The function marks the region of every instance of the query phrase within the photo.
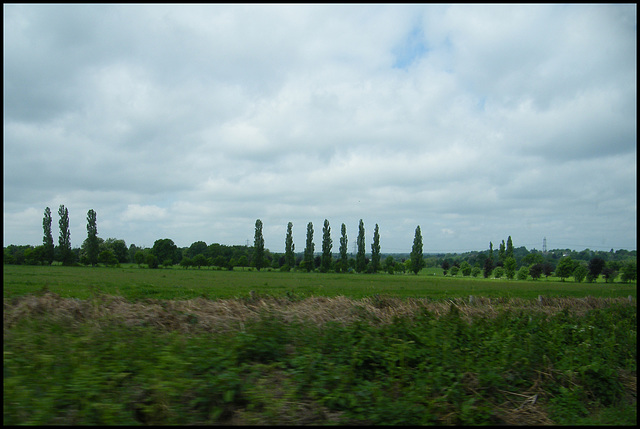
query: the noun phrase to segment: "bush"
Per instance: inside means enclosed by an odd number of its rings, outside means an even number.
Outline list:
[[[517,275],[517,279],[520,280],[527,280],[529,273],[529,268],[525,266],[523,266],[518,270]]]
[[[586,419],[596,410],[613,410],[626,404],[625,394],[635,393],[635,375],[637,359],[637,314],[635,305],[619,305],[572,313],[567,309],[552,315],[532,310],[502,311],[495,317],[465,314],[465,307],[452,304],[437,315],[423,309],[411,316],[395,318],[391,323],[378,323],[364,316],[353,322],[295,322],[267,312],[235,331],[218,333],[197,329],[197,317],[164,311],[168,324],[123,323],[112,316],[73,323],[45,307],[16,319],[4,329],[4,424],[113,425],[313,424],[366,425],[462,425],[535,424],[541,421],[514,420],[529,415],[556,424],[591,423]],[[508,413],[538,394],[540,403],[528,413]],[[382,295],[374,297],[374,308],[387,308],[393,302]],[[192,331],[174,326],[182,316]],[[617,421],[629,425],[635,421]]]

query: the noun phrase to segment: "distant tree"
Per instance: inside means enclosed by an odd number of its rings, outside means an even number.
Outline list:
[[[614,281],[618,274],[618,270],[616,268],[617,265],[610,262],[606,264],[604,268],[602,270],[602,274],[604,278],[606,283],[611,283]]]
[[[529,267],[525,266],[523,266],[518,270],[517,275],[517,279],[522,281],[527,280],[527,279],[529,275]]]
[[[227,267],[228,263],[227,259],[222,255],[217,255],[213,260],[213,265],[218,267],[223,268]]]
[[[106,249],[106,250],[101,251],[98,256],[98,261],[108,266],[113,266],[118,265],[118,261],[114,253],[110,249]]]
[[[208,250],[208,247],[205,241],[197,241],[192,243],[186,252],[186,256],[190,258],[194,258],[196,256],[200,254],[203,254],[206,258],[206,254]]]
[[[309,272],[314,270],[314,250],[315,246],[313,242],[313,235],[314,231],[312,222],[309,222],[307,226],[306,241],[306,245],[304,253],[304,268]]]
[[[589,274],[588,272],[587,279],[590,283],[591,282],[595,281],[602,272],[602,271],[605,266],[605,260],[600,257],[594,257],[589,261],[588,268]]]
[[[514,250],[512,240],[510,235],[507,240],[505,255],[506,258],[513,257],[514,257]]]
[[[112,251],[120,263],[124,263],[129,261],[129,251],[124,240],[120,239],[112,238],[107,238],[101,246],[101,250],[108,249]]]
[[[545,262],[542,267],[542,271],[546,278],[547,278],[553,273],[554,269],[553,265],[551,263],[547,262]]]
[[[538,253],[531,252],[522,258],[521,263],[527,265],[540,264],[544,263],[544,258],[542,254]]]
[[[628,261],[622,266],[621,271],[621,280],[626,283],[630,281],[637,281],[637,261]]]
[[[341,226],[340,251],[340,268],[342,272],[346,272],[348,268],[348,258],[347,254],[348,248],[348,242],[346,228],[346,226],[343,222]]]
[[[493,246],[492,242],[490,242],[489,253],[488,259],[489,259],[492,265],[491,265],[493,268],[493,261],[494,257],[493,253]],[[487,277],[486,275],[485,278]]]
[[[166,238],[164,239],[159,239],[155,241],[151,251],[156,257],[158,261],[162,261],[163,266],[168,259],[172,262],[168,265],[177,264],[182,259],[179,254],[179,251],[172,239]]]
[[[448,271],[449,271],[450,265],[449,261],[445,259],[442,263],[443,275],[446,276]]]
[[[564,279],[569,277],[573,274],[574,268],[574,264],[571,258],[568,256],[562,258],[559,262],[556,268],[556,276],[560,277],[561,281],[564,281]]]
[[[44,245],[33,247],[30,246],[24,250],[24,263],[28,265],[40,265],[43,261],[43,257]]]
[[[574,269],[573,274],[574,280],[578,283],[582,282],[586,277],[588,274],[588,268],[581,264],[578,264]]]
[[[504,261],[504,266],[506,277],[510,280],[514,278],[517,266],[515,258],[511,257],[506,257]]]
[[[65,208],[64,205],[60,205],[58,213],[60,217],[59,224],[59,243],[60,261],[65,265],[72,265],[74,256],[72,252],[70,238],[69,222],[69,218],[68,209]]]
[[[295,256],[294,249],[295,251],[295,246],[293,242],[292,228],[293,226],[292,222],[289,222],[287,228],[287,232],[285,240],[285,264],[291,268],[295,267]]]
[[[137,262],[135,260],[135,254],[136,254],[138,250],[142,250],[135,245],[133,243],[129,245],[128,252],[128,261],[133,263]]]
[[[476,278],[482,271],[480,267],[474,266],[471,271],[471,273],[472,277]]]
[[[86,250],[86,254],[88,262],[94,268],[98,261],[99,245],[97,234],[97,217],[95,211],[92,209],[90,209],[87,214],[87,229]]]
[[[51,265],[54,259],[54,253],[55,247],[52,234],[52,219],[50,207],[46,207],[44,214],[43,223],[44,236],[43,237],[43,253],[42,255],[44,263]]]
[[[158,259],[157,256],[150,252],[145,255],[145,262],[148,266],[149,268],[156,269],[159,267]]]
[[[134,255],[134,261],[139,267],[143,262],[144,264],[145,257],[144,253],[140,250],[138,250]]]
[[[183,268],[188,269],[189,267],[194,265],[194,263],[192,259],[186,256],[183,256],[182,260],[180,262],[180,266],[185,267]]]
[[[244,267],[246,267],[249,265],[248,258],[246,255],[241,255],[237,260],[237,261],[236,265],[241,267],[244,272]]]
[[[492,256],[490,256],[485,260],[483,267],[483,274],[484,278],[488,278],[493,270],[494,266],[493,265],[493,260]],[[491,248],[491,250],[490,255],[493,253]]]
[[[207,263],[207,258],[203,255],[205,254],[197,254],[192,260],[192,265],[198,267],[199,270],[202,266],[205,266],[209,263]]]
[[[325,219],[323,228],[322,251],[321,264],[320,268],[322,272],[326,272],[330,269],[332,261],[332,255],[331,253],[332,247],[331,230],[328,219]]]
[[[371,264],[372,272],[375,273],[380,269],[380,242],[379,227],[377,223],[374,229],[373,242],[371,246],[372,251]]]
[[[364,272],[366,268],[365,245],[365,233],[364,224],[362,219],[360,219],[359,224],[359,231],[357,239],[356,269],[358,273]]]
[[[468,276],[471,274],[472,268],[470,264],[466,261],[463,261],[460,265],[460,271],[462,272],[463,276]]]
[[[264,246],[264,241],[262,229],[263,229],[263,224],[261,220],[257,219],[255,223],[254,246],[254,265],[258,271],[263,267],[264,263],[264,255],[265,251]]]
[[[501,266],[497,266],[493,271],[493,273],[494,277],[498,279],[501,278],[504,274],[504,268]]]
[[[455,277],[458,273],[460,270],[460,268],[458,266],[454,265],[450,268],[450,271],[451,275]]]
[[[411,263],[411,270],[417,275],[418,273],[425,265],[423,257],[423,244],[420,226],[418,225],[415,231],[414,240],[410,257]]]
[[[543,264],[539,263],[538,263],[531,265],[529,268],[529,275],[533,278],[531,279],[535,280],[541,277],[543,270]]]
[[[392,255],[388,255],[385,260],[384,265],[384,269],[390,274],[394,274],[395,268],[395,260],[393,256]]]
[[[506,254],[505,243],[503,239],[499,247],[498,256],[498,264],[500,265],[504,265],[504,261],[506,257]]]

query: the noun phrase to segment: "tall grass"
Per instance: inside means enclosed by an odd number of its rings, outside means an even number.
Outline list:
[[[47,293],[25,307],[20,304],[33,298],[14,298],[15,304],[5,305],[3,424],[181,424],[394,424],[411,425],[434,424],[636,424],[637,307],[625,302],[576,312],[568,308],[551,313],[506,307],[489,317],[453,302],[437,311],[425,307],[381,322],[366,316],[347,321],[335,318],[321,323],[288,317],[255,301],[256,315],[233,330],[184,330],[178,326],[201,323],[185,314],[179,325],[146,323],[128,324],[117,313],[104,312],[98,317],[81,318],[83,307],[75,307]],[[369,301],[374,308],[390,309],[401,301]],[[171,311],[159,314],[160,320],[170,320]],[[69,311],[55,312],[55,302]],[[94,302],[96,312],[108,303]],[[15,312],[22,307],[23,313],[17,318]]]

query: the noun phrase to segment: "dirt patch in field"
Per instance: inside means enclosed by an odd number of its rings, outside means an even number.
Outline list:
[[[566,309],[572,313],[583,314],[590,309],[601,308],[616,304],[637,306],[634,298],[542,298],[532,300],[476,297],[471,298],[433,301],[427,298],[400,298],[375,296],[358,299],[343,297],[312,297],[300,300],[281,298],[253,296],[245,299],[210,300],[202,298],[186,300],[148,300],[137,302],[130,302],[119,296],[103,295],[87,300],[63,298],[54,293],[46,292],[39,295],[32,295],[4,300],[3,324],[6,330],[22,318],[44,316],[72,323],[99,323],[114,319],[129,325],[154,326],[163,329],[187,332],[201,331],[216,332],[243,330],[246,322],[259,319],[263,314],[269,314],[289,322],[298,321],[309,321],[320,325],[331,321],[345,324],[364,320],[374,324],[392,322],[395,317],[410,317],[428,310],[435,318],[447,314],[455,308],[463,318],[469,320],[473,317],[496,317],[501,310],[519,311],[523,310],[553,314]]]

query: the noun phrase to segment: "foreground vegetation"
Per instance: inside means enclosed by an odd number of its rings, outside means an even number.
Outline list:
[[[531,300],[479,299],[471,305],[464,300],[434,301],[380,296],[354,301],[344,297],[295,300],[255,297],[238,300],[130,301],[102,294],[88,300],[65,299],[49,292],[4,300],[4,424],[484,424],[636,424],[636,361],[637,316],[635,300],[605,298]]]
[[[518,281],[443,276],[437,269],[423,270],[420,275],[357,274],[160,269],[4,265],[3,356],[3,424],[229,424],[233,425],[294,424],[636,424],[637,305],[635,283],[573,283],[556,280]]]

